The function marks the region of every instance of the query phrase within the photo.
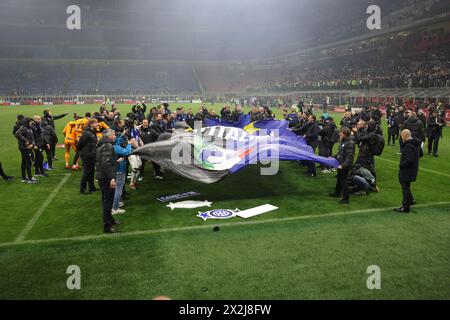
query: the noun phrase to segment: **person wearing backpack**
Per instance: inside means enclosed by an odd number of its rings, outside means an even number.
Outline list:
[[[379,190],[376,184],[376,180],[369,170],[359,165],[355,165],[352,169],[349,175],[349,185],[351,189],[351,193],[355,195],[367,195],[368,192],[378,192]]]
[[[339,132],[336,126],[332,117],[326,117],[322,116],[320,130],[319,134],[320,138],[319,145],[319,156],[326,157],[330,157],[332,154],[333,145],[339,141]],[[326,166],[321,164],[321,169],[322,173],[331,173],[330,168]]]

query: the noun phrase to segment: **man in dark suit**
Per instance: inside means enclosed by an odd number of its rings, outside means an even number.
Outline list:
[[[416,181],[419,165],[419,150],[421,146],[421,141],[416,138],[413,138],[410,130],[404,129],[401,133],[401,138],[404,144],[404,145],[401,151],[401,157],[399,167],[399,172],[398,176],[400,184],[401,184],[403,197],[402,206],[393,210],[396,212],[403,213],[408,213],[410,210],[410,206],[416,203],[410,188],[412,182]]]

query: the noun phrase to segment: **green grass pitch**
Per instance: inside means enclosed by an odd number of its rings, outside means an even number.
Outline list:
[[[0,299],[150,299],[160,294],[177,299],[450,299],[450,291],[450,130],[446,127],[440,147],[440,158],[425,155],[420,162],[419,178],[412,188],[418,204],[409,215],[396,215],[390,209],[400,205],[401,190],[397,180],[398,164],[398,146],[385,148],[384,154],[376,159],[380,192],[361,197],[352,196],[350,205],[343,207],[327,196],[335,184],[334,174],[319,174],[315,179],[303,176],[304,168],[293,162],[282,162],[277,176],[261,176],[256,164],[213,185],[203,185],[168,173],[164,181],[154,181],[149,165],[138,190],[131,190],[126,206],[127,213],[119,217],[121,234],[103,236],[100,194],[85,196],[79,194],[80,173],[64,170],[63,149],[57,149],[56,169],[35,186],[20,183],[20,158],[16,140],[11,133],[16,114],[41,115],[44,106],[22,106],[18,107],[0,107],[0,159],[6,172],[16,178],[10,182],[0,181]],[[204,221],[196,216],[198,209],[170,209],[156,200],[157,196],[179,193],[192,190],[200,192],[201,196],[192,199],[213,201],[213,208],[244,209],[267,203],[278,206],[278,210],[245,220],[238,217],[228,220]],[[62,130],[71,113],[98,110],[98,105],[51,106],[53,113],[71,112],[66,118],[55,122],[62,143]],[[69,290],[66,285],[68,265],[78,265],[81,270],[81,290]],[[378,265],[381,270],[381,290],[369,290],[366,285],[369,265]],[[131,107],[122,105],[118,108],[125,114]],[[211,229],[216,225],[222,226],[216,233]],[[57,189],[63,179],[67,180]]]

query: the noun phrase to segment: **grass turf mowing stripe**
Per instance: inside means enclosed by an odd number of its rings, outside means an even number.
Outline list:
[[[41,206],[36,212],[35,214],[25,227],[17,237],[14,242],[14,243],[18,243],[22,242],[27,235],[31,230],[39,218],[45,210],[50,204],[53,200],[56,195],[69,178],[71,174],[70,173],[65,175],[65,177],[61,180],[57,186],[47,198]]]
[[[28,240],[17,242],[10,242],[0,243],[0,247],[29,244],[36,244],[67,241],[81,241],[103,239],[113,239],[127,236],[146,235],[182,231],[199,230],[211,228],[211,225],[198,225],[192,226],[174,228],[170,228],[147,230],[126,232],[114,234],[106,234],[61,238],[56,238],[33,240]],[[363,209],[359,210],[334,212],[317,215],[311,215],[291,217],[280,218],[251,221],[228,223],[223,223],[219,225],[222,227],[229,227],[261,224],[283,222],[310,219],[328,217],[352,215],[362,213],[372,213],[392,210],[392,207],[385,207],[383,208]],[[434,203],[415,205],[414,208],[424,208],[450,204],[450,202],[438,202]]]
[[[426,172],[427,172],[444,176],[450,178],[450,175],[448,174],[437,171],[432,170],[424,168],[421,168],[419,164],[419,170]],[[399,163],[399,161],[394,161],[389,159],[381,158],[376,158],[387,162],[393,163],[398,165]]]

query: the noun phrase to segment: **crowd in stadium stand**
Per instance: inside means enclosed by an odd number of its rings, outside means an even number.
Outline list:
[[[293,75],[277,81],[273,80],[263,81],[246,89],[255,92],[262,91],[315,90],[320,89],[370,89],[374,88],[443,87],[450,87],[450,33],[443,33],[433,34],[425,32],[420,34],[412,34],[401,41],[390,45],[382,50],[376,49],[361,53],[338,57],[333,57],[320,62],[313,62],[303,67],[292,70]]]

